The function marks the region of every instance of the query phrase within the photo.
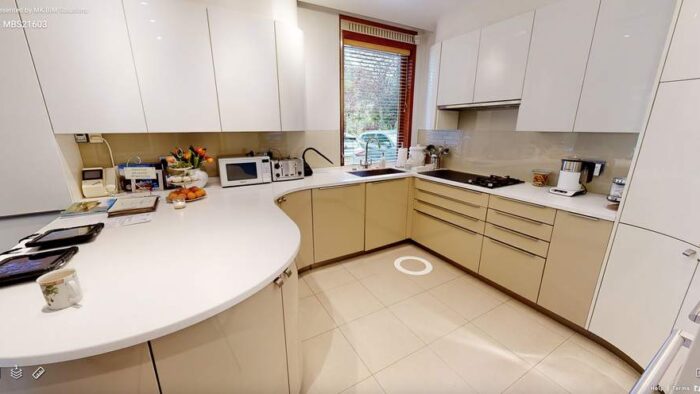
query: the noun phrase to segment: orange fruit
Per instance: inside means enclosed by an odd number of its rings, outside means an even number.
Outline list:
[[[204,190],[200,189],[198,189],[195,193],[195,194],[198,198],[204,196],[205,194]]]
[[[188,200],[192,200],[196,198],[197,197],[195,193],[194,192],[190,192],[188,193],[187,194],[187,198]]]

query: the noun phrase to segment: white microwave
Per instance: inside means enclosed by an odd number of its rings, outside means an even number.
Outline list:
[[[250,185],[255,184],[270,183],[272,180],[270,160],[269,156],[254,156],[250,157],[223,157],[218,159],[218,163],[221,186],[226,187]]]

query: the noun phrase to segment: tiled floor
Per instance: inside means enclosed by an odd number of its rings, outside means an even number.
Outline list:
[[[401,245],[390,249],[352,259],[305,273],[300,282],[300,330],[303,341],[304,371],[302,393],[626,393],[639,376],[635,371],[605,349],[534,310],[470,276],[414,245]],[[392,264],[397,257],[406,255],[423,257],[435,266],[429,275],[418,277],[398,272]]]

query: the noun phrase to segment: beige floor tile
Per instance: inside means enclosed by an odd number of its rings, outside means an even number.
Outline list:
[[[299,302],[299,326],[301,339],[304,340],[330,330],[336,327],[334,320],[331,317],[315,296],[312,296],[301,299]]]
[[[356,320],[340,327],[341,330],[373,374],[424,346],[423,342],[389,311],[385,309]]]
[[[536,366],[536,370],[542,373],[568,391],[575,393],[626,393],[634,383],[634,379],[629,376],[627,372],[613,366],[570,340],[568,340]]]
[[[464,276],[453,280],[435,288],[429,291],[433,296],[461,315],[464,319],[471,320],[489,311],[504,302],[504,299],[500,298],[489,292],[485,292],[481,290],[474,285],[471,278]]]
[[[433,266],[432,272],[426,275],[417,276],[413,276],[410,278],[420,285],[423,289],[428,290],[445,283],[458,277],[467,275],[464,272],[439,258],[419,248],[415,247],[411,250],[411,255],[424,258],[430,262]],[[409,260],[407,267],[409,269],[414,269],[418,270],[423,268],[422,264],[418,263],[419,265],[415,268],[411,268]]]
[[[567,339],[541,325],[535,319],[531,317],[532,313],[514,308],[508,303],[504,303],[476,319],[472,321],[473,324],[505,346],[521,358],[533,366],[543,359]]]
[[[339,330],[336,329],[310,339],[303,342],[303,364],[302,393],[338,393],[368,378],[370,374],[365,365]]]
[[[530,370],[527,374],[517,381],[503,393],[510,394],[531,394],[535,393],[550,394],[566,394],[568,392],[560,386],[535,370]]]
[[[299,298],[301,299],[307,297],[308,297],[314,294],[303,277],[299,279]]]
[[[454,311],[428,293],[422,293],[394,305],[390,307],[390,310],[425,343],[429,343],[451,332],[467,322],[467,321]]]
[[[515,308],[530,314],[531,317],[536,320],[542,325],[564,337],[569,338],[574,334],[574,331],[553,319],[529,306],[523,303],[513,299],[509,300],[510,305]]]
[[[380,385],[379,385],[374,377],[371,377],[355,385],[342,392],[342,394],[384,394],[385,392]]]
[[[501,392],[525,374],[529,368],[528,364],[506,348],[471,324],[467,324],[430,345],[431,349],[443,360],[466,380],[468,384],[479,392],[488,393]]]
[[[475,391],[431,350],[426,347],[379,372],[375,376],[380,384],[388,394],[425,393],[471,393]]]
[[[405,255],[404,251],[407,250],[405,245],[401,245],[387,249],[351,259],[343,263],[343,266],[354,276],[358,279],[363,279],[373,275],[397,272],[394,266],[394,262],[397,257]]]
[[[463,280],[470,285],[480,291],[490,295],[495,298],[502,301],[507,301],[511,299],[508,295],[504,293],[492,286],[471,275],[465,275]]]
[[[303,276],[303,278],[315,294],[345,285],[356,281],[355,277],[350,274],[340,263],[313,270]]]
[[[595,355],[611,365],[620,369],[628,374],[631,379],[637,380],[640,374],[635,369],[602,346],[587,338],[577,333],[574,333],[569,340]]]
[[[409,278],[409,275],[396,271],[394,272],[384,273],[370,276],[360,280],[363,285],[386,306],[394,304],[424,291],[420,286]]]
[[[340,325],[381,309],[384,307],[379,300],[375,297],[360,283],[356,281],[355,282],[317,294],[318,299],[336,323]]]

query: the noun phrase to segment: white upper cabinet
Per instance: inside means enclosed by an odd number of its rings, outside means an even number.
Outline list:
[[[700,78],[700,40],[696,39],[700,36],[700,0],[684,0],[674,34],[673,39],[665,65],[662,77],[663,81]]]
[[[479,49],[479,43],[480,31],[475,31],[448,39],[442,42],[442,52],[440,58],[438,91],[437,96],[437,105],[441,106],[471,103],[474,101],[474,87]]]
[[[700,246],[700,206],[697,199],[700,194],[700,178],[697,172],[700,165],[700,80],[661,83],[656,97],[643,142],[625,200],[621,221],[668,235],[696,245]]]
[[[279,102],[274,22],[221,8],[211,7],[208,10],[211,39],[222,127],[223,131],[280,131]]]
[[[55,138],[53,134],[27,44],[22,29],[8,29],[3,30],[0,36],[0,47],[3,53],[2,70],[0,75],[0,156],[8,166],[3,175],[3,181],[13,190],[4,192],[0,206],[0,217],[61,209],[68,205],[70,199]],[[19,20],[18,13],[0,13],[0,25],[7,21]],[[13,0],[0,0],[0,8],[7,10],[17,8]]]
[[[582,87],[600,1],[596,0],[563,0],[536,10],[531,42],[521,104],[519,109],[516,130],[521,131],[573,131],[575,118]]]
[[[656,76],[666,41],[674,6],[674,0],[602,0],[596,26],[574,129],[581,132],[639,132],[644,125],[646,112],[656,84]]]
[[[37,22],[46,21],[46,28],[27,28],[26,33],[55,133],[118,132],[145,132],[146,128],[121,0],[19,0],[18,5],[23,8],[45,7],[50,8],[54,7],[77,10],[84,9],[87,13],[28,13],[22,15],[23,20]],[[10,33],[3,31],[3,35]]]
[[[305,130],[305,77],[304,54],[304,36],[303,31],[296,27],[279,22],[275,22],[275,31],[277,46],[277,66],[279,82],[279,109],[281,117],[281,131],[298,131]]]
[[[221,131],[220,123],[206,9],[204,5],[192,1],[152,0],[145,1],[133,0],[123,0],[126,15],[148,128],[149,132],[176,132]],[[110,93],[103,90],[103,94]]]
[[[589,330],[613,344],[641,365],[647,365],[672,330],[697,265],[696,256],[685,256],[684,252],[688,249],[698,251],[690,245],[654,232],[622,224],[618,228],[595,306]]]
[[[430,47],[429,53],[428,66],[427,83],[425,109],[424,120],[423,129],[434,129],[436,124],[437,99],[441,51],[442,43],[438,42]]]
[[[474,91],[474,102],[482,102],[512,100],[521,99],[522,93],[532,28],[534,13],[533,11],[484,27],[481,32],[476,80]]]

